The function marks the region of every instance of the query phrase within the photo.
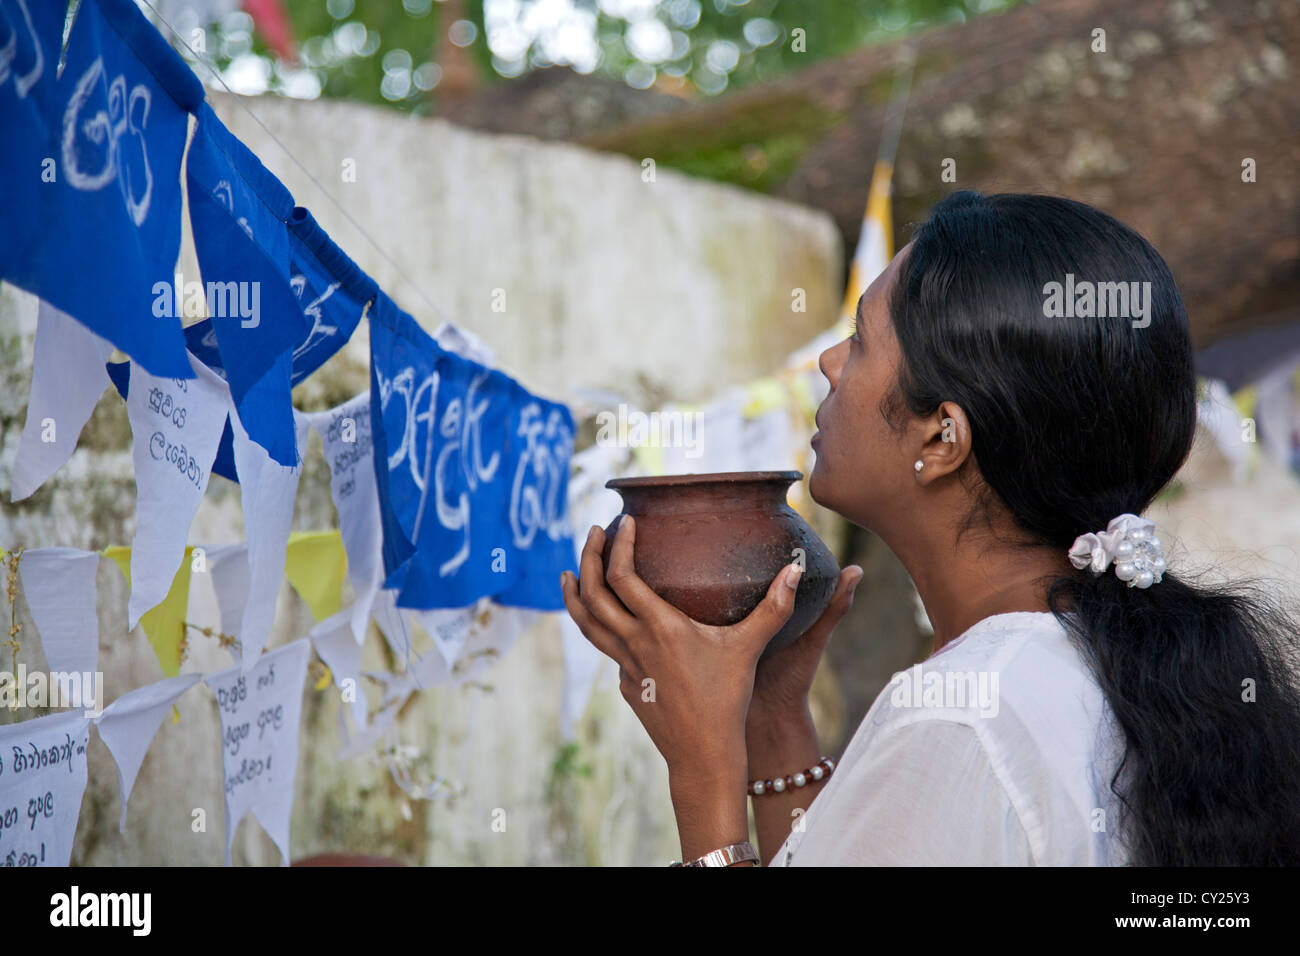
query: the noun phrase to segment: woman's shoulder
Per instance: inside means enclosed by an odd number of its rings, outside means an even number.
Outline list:
[[[1104,834],[1095,831],[1100,810],[1103,827],[1110,805],[1104,791],[1116,755],[1104,697],[1063,625],[1050,613],[1016,612],[982,620],[935,655],[899,673],[883,689],[844,752],[818,815],[817,800],[810,809],[810,826],[817,817],[861,806],[862,795],[915,772],[937,786],[987,803],[999,820],[986,821],[999,859],[1016,857],[1009,847],[1022,837],[1034,861],[1102,863],[1109,855]],[[912,793],[910,800],[934,799],[935,793]]]
[[[879,732],[921,721],[942,721],[962,723],[986,730],[1045,720],[1055,726],[1064,721],[1093,724],[1101,717],[1102,693],[1085,659],[1058,618],[1049,612],[1012,612],[983,619],[931,657],[893,675],[864,720]]]
[[[869,719],[875,724],[863,747],[910,726],[913,736],[954,723],[966,725],[1017,812],[1041,859],[1076,858],[1079,846],[1092,846],[1085,854],[1101,851],[1089,829],[1114,811],[1107,783],[1121,755],[1120,739],[1110,710],[1092,670],[1064,624],[1050,613],[1017,612],[984,619],[935,656],[896,675],[878,698]],[[1068,832],[1075,846],[1063,858],[1059,843]]]

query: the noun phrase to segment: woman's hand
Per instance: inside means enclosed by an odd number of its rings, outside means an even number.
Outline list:
[[[620,692],[636,714],[669,767],[670,775],[707,777],[711,770],[738,763],[744,775],[746,717],[755,685],[755,669],[762,650],[792,614],[800,569],[792,564],[777,575],[763,601],[746,619],[730,627],[717,627],[697,622],[655,594],[634,570],[635,521],[625,514],[617,527],[607,574],[602,567],[603,530],[593,526],[582,552],[578,582],[566,573],[560,582],[568,611],[590,642],[620,665]],[[771,693],[782,694],[789,688],[784,681],[770,681]]]
[[[746,724],[747,736],[751,737],[803,716],[807,710],[809,695],[818,665],[835,627],[852,606],[855,590],[864,575],[862,567],[851,565],[841,570],[834,595],[818,620],[798,639],[758,663]]]

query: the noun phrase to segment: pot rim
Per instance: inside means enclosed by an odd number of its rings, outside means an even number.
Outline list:
[[[640,476],[609,479],[604,487],[616,490],[622,488],[673,486],[734,483],[739,484],[781,480],[788,484],[803,479],[803,473],[797,470],[786,470],[782,471],[766,471],[707,473],[659,476]]]

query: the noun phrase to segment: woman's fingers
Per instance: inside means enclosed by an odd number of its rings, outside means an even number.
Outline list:
[[[856,565],[850,565],[841,571],[834,594],[824,611],[809,629],[800,643],[818,643],[829,637],[834,628],[852,605],[856,587],[860,582],[864,574],[863,569]]]
[[[605,573],[602,558],[602,551],[605,539],[603,530],[594,525],[583,548],[580,562],[580,578],[578,584],[580,600],[594,618],[608,629],[617,634],[628,634],[636,625],[636,619],[620,604],[619,600],[606,584]]]
[[[634,560],[635,522],[631,515],[624,514],[620,519],[615,533],[606,580],[625,606],[640,620],[648,620],[676,610],[673,606],[659,596],[636,574]]]
[[[772,581],[764,598],[748,616],[734,626],[734,630],[741,635],[742,640],[755,643],[759,653],[788,620],[794,609],[796,592],[802,571],[796,563],[783,568]]]
[[[626,645],[620,637],[601,624],[590,612],[581,599],[577,582],[569,571],[561,574],[561,589],[566,608],[585,637],[599,650],[608,657],[619,663],[621,672],[626,669],[631,662]]]

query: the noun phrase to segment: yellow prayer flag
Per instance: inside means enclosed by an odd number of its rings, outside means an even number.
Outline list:
[[[190,580],[192,546],[186,546],[182,561],[167,595],[161,603],[143,615],[139,622],[155,651],[165,676],[178,676],[181,662],[181,645],[185,635],[185,622],[188,611],[188,591]],[[131,546],[108,546],[100,554],[114,561],[124,575],[129,588],[131,583],[130,564]],[[178,711],[174,716],[174,722],[179,719]]]
[[[328,531],[292,532],[289,537],[286,556],[285,573],[291,585],[308,606],[316,620],[322,620],[338,612],[342,605],[342,588],[347,569],[346,554],[338,529]]]
[[[887,267],[893,255],[892,240],[893,233],[890,200],[892,176],[892,162],[879,159],[874,168],[862,228],[849,273],[842,310],[841,322],[845,327],[844,336],[851,334],[858,299],[875,278]]]

